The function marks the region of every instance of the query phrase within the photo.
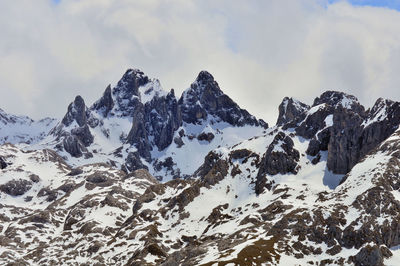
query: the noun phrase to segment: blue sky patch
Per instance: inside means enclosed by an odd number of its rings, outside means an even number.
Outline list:
[[[398,10],[400,11],[400,0],[346,0],[353,5],[358,6],[366,6],[383,7]],[[342,0],[329,0],[329,3],[333,3],[341,1]]]

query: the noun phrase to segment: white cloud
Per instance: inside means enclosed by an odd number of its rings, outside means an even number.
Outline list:
[[[8,111],[39,117],[47,115],[61,117],[76,94],[81,94],[89,105],[98,98],[109,83],[115,84],[128,67],[142,68],[149,76],[159,78],[165,89],[174,88],[178,96],[193,81],[200,70],[207,69],[216,77],[224,91],[246,109],[273,124],[276,118],[278,105],[284,96],[293,96],[309,103],[325,89],[343,90],[354,94],[365,104],[370,105],[380,96],[400,100],[398,67],[400,63],[400,13],[389,9],[370,7],[355,7],[344,2],[328,5],[322,0],[221,1],[170,0],[166,1],[144,0],[63,0],[56,6],[49,0],[0,1],[0,96],[0,107]]]

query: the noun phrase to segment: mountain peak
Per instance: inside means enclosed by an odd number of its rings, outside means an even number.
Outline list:
[[[324,103],[330,105],[334,107],[338,107],[340,106],[346,109],[351,109],[355,106],[358,110],[361,106],[363,110],[364,109],[360,104],[358,100],[355,96],[343,92],[330,90],[323,93],[318,97],[314,100],[313,107]]]
[[[299,117],[301,114],[310,109],[311,108],[307,105],[293,98],[285,97],[282,101],[282,102],[279,106],[279,114],[278,118],[277,123],[278,126],[283,125]]]
[[[200,124],[208,119],[215,119],[215,122],[226,122],[232,125],[237,126],[252,125],[256,126],[269,127],[263,120],[258,120],[253,116],[249,114],[246,110],[242,109],[227,95],[223,93],[218,84],[210,73],[206,71],[201,71],[198,75],[196,79],[187,90],[185,90],[180,99],[179,102],[181,106],[183,121],[194,124]]]
[[[86,106],[83,98],[79,95],[77,96],[76,96],[74,100],[68,107],[68,108],[67,112],[62,121],[62,123],[66,126],[71,125],[75,120],[79,126],[82,126],[86,124]]]
[[[128,69],[122,77],[115,88],[114,89],[114,94],[118,94],[120,98],[125,99],[129,99],[133,96],[139,96],[139,93],[138,88],[148,83],[149,82],[149,78],[142,71],[138,69]]]
[[[208,71],[204,70],[202,72],[201,70],[196,79],[197,82],[202,83],[206,83],[213,82],[214,80],[214,78]]]
[[[114,106],[114,102],[112,98],[112,92],[111,87],[112,86],[108,85],[101,98],[92,105],[91,110],[95,110],[99,112],[105,117],[107,116]]]

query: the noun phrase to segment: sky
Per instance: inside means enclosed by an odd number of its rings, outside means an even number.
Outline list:
[[[400,0],[365,1],[321,0],[205,0],[201,1],[191,0],[36,0],[0,1],[0,108],[10,113],[28,115],[36,119],[47,116],[61,118],[65,113],[68,105],[79,93],[89,106],[100,97],[108,84],[115,85],[128,68],[139,68],[152,78],[158,78],[166,91],[174,87],[177,97],[194,81],[200,70],[208,70],[215,77],[223,91],[243,108],[272,125],[276,123],[278,106],[285,96],[293,97],[311,105],[314,98],[327,90],[340,90],[354,95],[368,108],[380,97],[400,100]]]

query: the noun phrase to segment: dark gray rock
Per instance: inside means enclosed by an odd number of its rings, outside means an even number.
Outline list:
[[[258,120],[253,116],[249,114],[246,110],[240,108],[232,99],[222,92],[222,91],[212,75],[206,71],[201,71],[196,80],[189,89],[185,91],[179,101],[179,105],[181,106],[182,114],[182,118],[184,122],[195,124],[201,123],[208,118],[209,114],[215,117],[220,121],[223,121],[235,126],[239,126],[250,125],[268,127],[268,126],[263,120]]]
[[[87,181],[95,184],[103,183],[109,181],[109,178],[106,176],[99,174],[94,174],[86,178]]]
[[[87,151],[86,147],[90,146],[93,142],[94,138],[90,131],[89,125],[93,127],[98,125],[99,121],[92,116],[90,110],[87,108],[83,99],[81,96],[77,96],[74,101],[74,102],[69,105],[67,112],[63,119],[61,124],[54,128],[50,133],[56,136],[60,140],[62,140],[62,147],[60,142],[57,146],[61,151],[63,147],[63,149],[74,157],[81,157],[84,153],[85,158],[89,158],[91,154]],[[66,127],[72,126],[73,122],[76,122],[77,126],[69,130]]]
[[[0,156],[0,169],[5,169],[8,165],[4,159]]]
[[[285,174],[290,173],[296,174],[298,171],[298,162],[300,158],[300,153],[294,147],[294,143],[292,139],[283,132],[279,132],[275,137],[273,141],[268,148],[262,159],[257,177],[255,190],[257,194],[262,193],[267,184],[267,175]]]
[[[329,170],[336,174],[347,174],[352,168],[361,159],[395,131],[400,123],[400,109],[399,104],[388,100],[379,99],[371,110],[365,112],[364,108],[358,101],[356,97],[341,92],[331,91],[327,91],[319,97],[315,99],[312,109],[308,111],[306,116],[299,115],[298,118],[284,125],[284,128],[294,127],[297,134],[303,138],[311,139],[306,153],[312,156],[316,156],[319,152],[328,150],[328,160],[327,165]],[[328,127],[326,124],[326,118],[331,115],[334,124]]]
[[[125,163],[126,168],[131,172],[140,169],[144,169],[148,170],[148,167],[143,164],[140,158],[140,154],[137,152],[130,152],[127,157]]]
[[[175,133],[182,124],[180,109],[177,103],[173,89],[171,92],[165,96],[160,97],[156,96],[150,101],[145,103],[144,105],[140,102],[136,103],[136,108],[133,114],[133,121],[132,128],[127,137],[127,142],[135,146],[138,150],[140,155],[148,161],[151,161],[150,152],[153,145],[157,146],[158,150],[163,150],[171,144]]]
[[[305,117],[305,112],[309,110],[310,108],[311,107],[303,103],[292,98],[285,97],[282,102],[279,106],[279,114],[277,122],[277,126],[281,126],[291,121],[299,119],[301,117]]]
[[[295,130],[298,135],[307,139],[310,139],[316,136],[317,132],[318,132],[326,127],[325,119],[326,119],[328,115],[333,115],[335,108],[331,106],[327,105],[322,105],[318,107],[315,107],[319,109],[313,111],[312,113],[308,114],[303,121],[301,116],[299,121],[295,120],[295,123],[289,123],[285,124],[283,128],[285,129],[290,127],[294,127],[298,124]]]
[[[72,135],[76,136],[81,143],[85,146],[87,147],[91,145],[93,142],[94,138],[91,133],[89,128],[88,125],[84,125],[84,126],[72,129],[71,132]]]
[[[71,125],[75,120],[77,123],[80,127],[86,125],[87,119],[87,109],[84,101],[82,97],[78,95],[75,99],[73,103],[72,103],[68,106],[68,110],[61,123],[67,126]]]
[[[150,82],[149,78],[141,71],[137,69],[128,69],[123,76],[114,89],[113,88],[112,94],[117,103],[118,103],[116,111],[121,113],[122,116],[128,116],[133,117],[136,107],[136,103],[140,102],[139,95],[139,87],[144,85]]]
[[[344,108],[349,109],[354,112],[359,114],[359,115],[363,116],[365,115],[365,111],[364,107],[360,104],[358,100],[355,96],[347,94],[343,92],[335,91],[326,91],[319,97],[317,97],[314,101],[313,106],[316,106],[322,104],[326,104],[333,107],[340,107]]]
[[[128,135],[127,139],[127,143],[133,145],[137,148],[139,155],[143,157],[150,162],[151,156],[150,152],[151,150],[151,146],[145,125],[145,118],[144,107],[142,103],[139,103],[133,115],[132,127]]]
[[[197,139],[200,141],[206,141],[211,142],[214,138],[215,137],[213,133],[210,132],[208,133],[203,132],[197,136]]]
[[[39,180],[41,180],[39,176],[34,174],[31,174],[29,177],[32,182],[37,183],[41,181]]]
[[[176,144],[178,148],[181,148],[184,144],[183,139],[182,141],[182,137],[175,137],[174,139],[174,143]]]
[[[63,146],[66,152],[67,152],[72,156],[78,158],[82,156],[84,151],[85,153],[87,150],[85,147],[79,140],[76,136],[70,135],[68,136],[66,136],[63,141]]]
[[[68,176],[75,176],[79,175],[83,173],[83,170],[79,168],[75,168],[71,170],[68,174]]]
[[[58,194],[57,190],[53,190],[47,187],[48,188],[43,188],[38,192],[37,196],[40,197],[46,197],[46,201],[51,202],[57,199],[58,195]]]
[[[400,123],[400,103],[380,98],[376,102],[372,108],[368,113],[366,121],[376,121],[369,124],[364,128],[361,138],[361,154],[364,155],[373,149],[380,143],[394,133],[398,127]]]
[[[328,161],[327,165],[329,169],[338,174],[347,174],[352,168],[362,158],[396,131],[400,123],[400,103],[382,99],[378,99],[372,109],[367,112],[367,116],[362,112],[355,112],[352,110],[340,108],[336,109],[334,114],[333,121],[334,126],[331,128],[328,151]],[[360,111],[362,108],[359,107],[354,109]]]
[[[12,196],[20,196],[24,194],[31,189],[33,183],[27,180],[20,179],[18,180],[12,180],[2,185],[0,185],[0,191]]]
[[[113,108],[114,106],[114,102],[112,98],[112,93],[110,85],[108,85],[102,97],[95,103],[93,105],[91,108],[91,110],[95,110],[102,114],[105,117],[107,117],[110,112]]]
[[[336,174],[347,174],[359,160],[361,156],[360,137],[362,133],[362,127],[361,125],[363,121],[362,117],[358,114],[347,109],[340,108],[335,111],[333,118],[333,123],[334,125],[331,129],[331,135],[328,148],[327,168]]]
[[[382,253],[379,247],[375,245],[373,246],[367,245],[367,246],[361,249],[357,254],[354,259],[354,262],[356,266],[373,266],[371,265],[378,266],[382,266],[384,265],[383,260],[384,258]]]
[[[153,136],[154,143],[160,151],[165,149],[167,147],[172,143],[174,134],[182,124],[182,120],[180,108],[177,101],[173,90],[171,90],[166,97],[155,97],[149,102],[145,104],[145,112],[146,128],[149,135]]]

